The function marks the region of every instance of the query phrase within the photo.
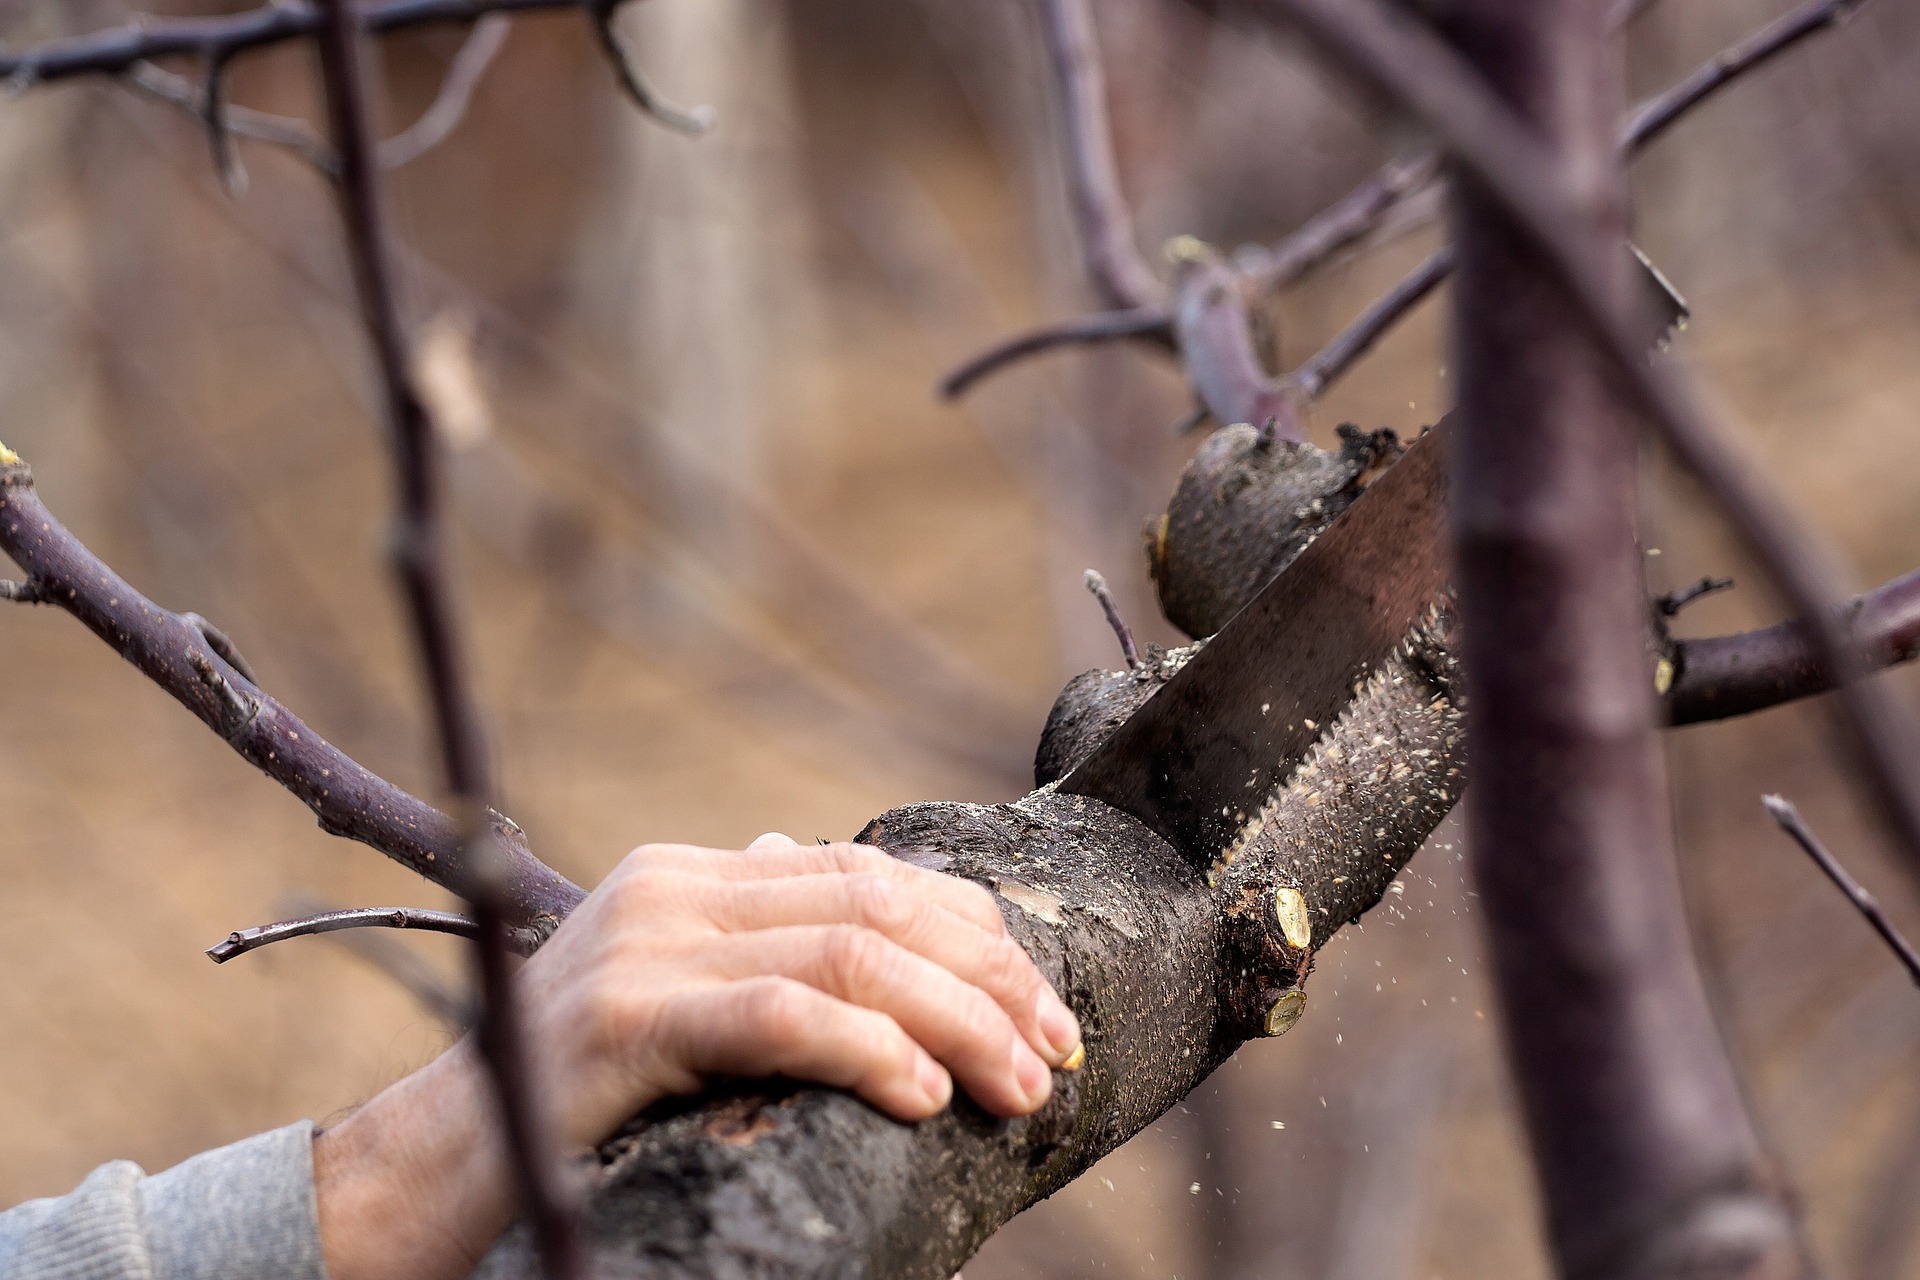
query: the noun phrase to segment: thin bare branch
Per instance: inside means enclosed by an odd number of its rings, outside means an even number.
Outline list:
[[[207,949],[206,954],[216,963],[222,963],[253,950],[283,940],[358,928],[418,929],[478,939],[478,925],[473,919],[453,913],[421,908],[399,907],[373,907],[333,910],[233,932],[223,941]]]
[[[464,118],[477,87],[511,33],[512,19],[503,13],[493,13],[477,21],[451,63],[433,102],[408,128],[379,144],[379,161],[386,169],[395,169],[412,162],[443,142]]]
[[[1440,175],[1439,153],[1427,151],[1388,163],[1356,187],[1352,192],[1310,219],[1271,248],[1253,247],[1236,253],[1235,263],[1259,289],[1278,291],[1373,232],[1402,199],[1431,185]]]
[[[1543,260],[1624,374],[1637,405],[1686,469],[1713,494],[1772,578],[1812,624],[1822,662],[1841,677],[1845,706],[1872,786],[1892,820],[1911,871],[1920,876],[1920,796],[1902,767],[1914,738],[1905,716],[1857,680],[1866,665],[1842,624],[1839,560],[1789,506],[1730,425],[1733,416],[1681,364],[1645,358],[1645,319],[1612,287],[1619,246],[1593,226],[1554,153],[1483,86],[1454,52],[1408,14],[1384,9],[1376,0],[1256,0],[1251,7],[1300,29],[1345,69],[1441,133],[1459,166],[1490,193],[1542,252]]]
[[[1118,604],[1104,576],[1090,567],[1085,571],[1084,584],[1098,602],[1121,647],[1125,661],[1130,669],[1137,669],[1141,664],[1142,658],[1130,628],[1121,613]]]
[[[1253,306],[1244,278],[1208,246],[1187,236],[1174,240],[1174,321],[1180,354],[1196,396],[1220,424],[1248,423],[1263,427],[1270,423],[1282,437],[1301,441],[1306,437],[1295,387],[1270,374],[1255,341],[1256,330]]]
[[[51,605],[73,616],[232,746],[239,755],[309,806],[327,833],[360,841],[452,892],[468,897],[475,877],[452,818],[374,774],[339,750],[256,684],[211,642],[194,615],[179,615],[155,605],[85,547],[41,502],[26,463],[0,446],[0,548],[29,575],[6,597]],[[514,949],[529,954],[584,896],[584,892],[531,855],[521,828],[496,812],[487,816],[507,861],[507,898],[513,906]],[[252,709],[235,733],[233,700],[219,692],[209,675]]]
[[[639,109],[667,128],[691,136],[703,134],[716,122],[717,114],[711,106],[682,107],[659,95],[638,72],[614,25],[616,15],[625,0],[588,0],[588,11],[599,43],[614,69],[622,87]]]
[[[1101,313],[1038,327],[1007,338],[975,355],[946,374],[938,387],[942,398],[956,399],[978,382],[1007,365],[1031,355],[1069,345],[1088,345],[1124,339],[1141,339],[1172,346],[1172,316],[1167,308],[1159,305]]]
[[[1704,597],[1734,587],[1733,579],[1704,576],[1697,581],[1687,586],[1663,595],[1656,600],[1655,605],[1657,611],[1662,618],[1670,619],[1676,616],[1689,605]]]
[[[478,930],[477,965],[483,1002],[476,1036],[493,1082],[520,1202],[532,1228],[546,1273],[555,1280],[572,1280],[585,1274],[583,1255],[559,1175],[559,1153],[533,1083],[507,962],[505,885],[498,879],[502,852],[483,818],[493,792],[489,754],[470,680],[451,572],[439,442],[417,387],[389,255],[377,157],[360,41],[348,0],[324,0],[317,44],[332,142],[340,160],[339,205],[364,325],[378,365],[381,398],[398,480],[399,502],[390,554],[408,605],[434,711],[447,782],[462,818],[461,845],[478,872],[469,898]]]
[[[1109,121],[1103,70],[1088,0],[1036,0],[1041,33],[1051,67],[1072,205],[1088,273],[1104,307],[1113,310],[1132,310],[1161,304],[1167,293],[1139,251],[1132,214],[1120,186]]]
[[[1761,802],[1779,826],[1807,853],[1864,917],[1894,953],[1915,983],[1920,987],[1920,954],[1892,923],[1876,900],[1839,862],[1817,837],[1792,803],[1779,795],[1764,795]]]
[[[388,933],[375,929],[352,929],[320,935],[328,943],[348,951],[396,983],[447,1027],[463,1033],[475,1021],[471,997],[450,987],[436,970],[413,949]],[[302,893],[286,894],[278,908],[290,918],[319,915],[336,908]]]
[[[267,143],[294,151],[323,173],[332,174],[336,171],[336,160],[304,121],[230,104],[222,104],[222,124],[226,133]],[[188,79],[149,62],[135,63],[118,81],[132,90],[199,116],[203,94]]]
[[[285,0],[240,13],[187,17],[143,17],[118,27],[48,42],[11,53],[0,53],[0,76],[18,88],[90,74],[120,75],[141,63],[169,57],[229,59],[237,55],[319,34],[323,13],[311,0]],[[355,26],[373,36],[431,25],[471,25],[489,14],[586,9],[605,0],[376,0],[355,12]]]
[[[1287,378],[1298,390],[1301,397],[1309,402],[1317,399],[1331,383],[1344,374],[1350,366],[1369,351],[1396,323],[1427,297],[1452,273],[1455,258],[1451,246],[1445,246],[1433,253],[1389,291],[1374,302],[1344,330]]]
[[[1810,35],[1837,26],[1868,0],[1811,0],[1719,53],[1676,84],[1635,110],[1623,130],[1622,146],[1635,153],[1651,143],[1682,116],[1724,86],[1789,49]]]

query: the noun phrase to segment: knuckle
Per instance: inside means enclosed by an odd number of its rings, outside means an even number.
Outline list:
[[[918,914],[918,905],[904,887],[887,877],[870,872],[861,872],[848,877],[847,888],[855,920],[884,933],[899,932],[911,924]]]
[[[990,941],[984,950],[985,974],[996,989],[1018,999],[1031,998],[1037,991],[1042,980],[1026,951],[1009,937],[1002,935]]]
[[[962,895],[970,901],[983,927],[995,934],[1005,935],[1006,927],[995,895],[983,886],[970,880],[958,880],[962,887]]]
[[[741,1007],[743,1020],[754,1034],[773,1044],[790,1044],[804,1033],[808,1016],[804,990],[795,982],[781,977],[765,977],[744,982]]]
[[[891,967],[890,947],[880,935],[862,926],[844,925],[831,927],[825,943],[825,962],[829,971],[847,991],[860,992],[885,984]]]

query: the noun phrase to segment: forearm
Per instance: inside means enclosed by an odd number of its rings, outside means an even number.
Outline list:
[[[388,1088],[314,1141],[314,1176],[322,1246],[330,1280],[431,1280],[464,1276],[510,1222],[512,1205],[506,1162],[498,1141],[487,1083],[470,1041],[464,1041],[430,1064]]]

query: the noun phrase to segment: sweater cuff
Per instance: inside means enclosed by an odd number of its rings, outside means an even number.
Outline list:
[[[138,1184],[153,1280],[254,1280],[268,1275],[280,1280],[327,1280],[320,1242],[312,1158],[313,1124],[305,1120],[196,1156]]]

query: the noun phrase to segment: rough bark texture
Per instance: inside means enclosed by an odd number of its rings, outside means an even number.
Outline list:
[[[1011,930],[1083,1020],[1088,1058],[1081,1072],[1056,1074],[1056,1097],[1033,1118],[993,1120],[964,1102],[920,1125],[898,1125],[844,1094],[814,1088],[754,1089],[658,1109],[607,1146],[587,1225],[599,1276],[870,1276],[947,1280],[1002,1222],[1065,1184],[1175,1104],[1249,1037],[1285,1030],[1300,1013],[1314,951],[1375,903],[1452,804],[1463,784],[1462,721],[1443,621],[1420,631],[1372,678],[1233,846],[1202,871],[1133,818],[1091,800],[1041,789],[1010,805],[917,804],[881,815],[860,836],[913,862],[970,878],[995,890]],[[1192,650],[1154,651],[1138,672],[1087,672],[1063,692],[1039,748],[1037,770],[1043,785],[1071,767],[1168,678]],[[1194,586],[1229,615],[1258,583],[1230,551],[1191,568],[1218,580]],[[480,1268],[485,1277],[524,1275],[532,1264],[528,1238],[517,1228]],[[1288,506],[1266,534],[1283,537],[1297,524]],[[1295,454],[1303,466],[1324,469],[1327,455]],[[1247,539],[1240,555],[1267,551],[1261,540]]]
[[[1574,1279],[1792,1276],[1803,1271],[1794,1219],[1778,1192],[1695,966],[1679,892],[1646,650],[1646,607],[1637,534],[1638,439],[1611,369],[1524,235],[1470,179],[1456,183],[1456,324],[1460,394],[1453,480],[1456,572],[1467,684],[1474,708],[1475,792],[1468,806],[1469,839],[1510,1060],[1544,1195],[1550,1244],[1561,1275]],[[1458,44],[1508,102],[1554,143],[1609,225],[1603,252],[1624,228],[1625,197],[1612,140],[1621,78],[1606,30],[1611,0],[1451,0],[1440,7]]]
[[[1398,443],[1390,430],[1369,434],[1342,427],[1342,449],[1330,452],[1240,423],[1211,435],[1187,465],[1165,517],[1148,529],[1148,560],[1165,617],[1192,637],[1212,635],[1357,497],[1370,470],[1398,455]]]

